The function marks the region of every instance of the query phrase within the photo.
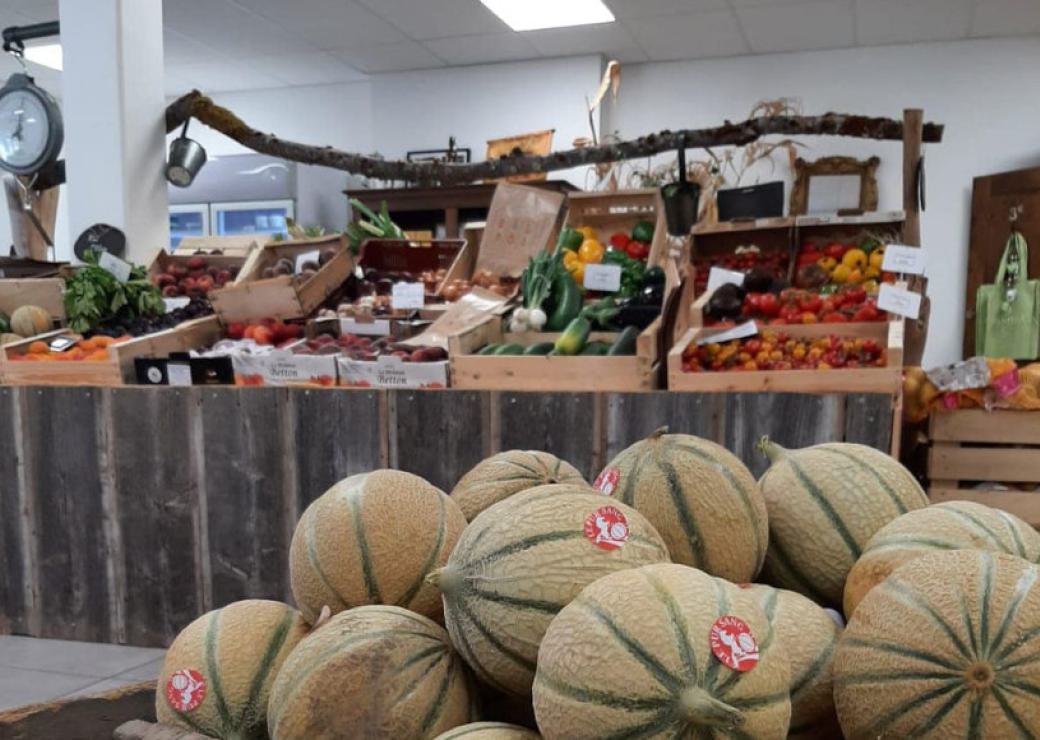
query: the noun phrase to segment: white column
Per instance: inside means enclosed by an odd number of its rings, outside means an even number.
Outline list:
[[[166,140],[164,118],[162,0],[60,0],[61,41],[63,48],[63,104],[70,243],[94,223],[106,223],[122,229],[127,236],[128,258],[141,264],[157,249],[169,245],[168,200],[164,170]]]

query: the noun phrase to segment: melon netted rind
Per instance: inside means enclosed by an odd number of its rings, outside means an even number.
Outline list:
[[[842,729],[849,740],[920,737],[941,738],[1015,738],[1040,736],[1040,716],[1037,709],[1040,690],[1040,572],[1034,565],[1014,556],[973,550],[935,552],[901,565],[881,584],[869,592],[857,608],[838,644],[835,661],[835,701]]]
[[[554,619],[542,643],[533,693],[535,711],[540,731],[546,740],[596,740],[607,737],[669,738],[682,737],[747,738],[778,740],[786,737],[791,714],[789,695],[789,664],[781,644],[773,638],[771,624],[753,595],[693,568],[675,564],[658,564],[612,574],[591,584]],[[743,620],[758,643],[759,663],[743,673],[731,669],[717,659],[709,646],[712,626],[724,615]]]
[[[305,619],[313,625],[326,604],[333,614],[361,605],[378,604],[398,605],[438,620],[442,618],[439,592],[423,580],[429,573],[443,565],[467,523],[460,509],[447,495],[417,475],[395,470],[379,470],[341,480],[308,506],[296,527],[289,552],[292,593]]]
[[[788,737],[806,740],[831,740],[840,736],[833,698],[833,657],[841,629],[827,611],[806,597],[795,592],[759,584],[752,584],[746,588],[758,599],[774,630],[774,637],[780,644],[788,658],[790,666],[791,702],[792,715]]]
[[[885,525],[871,539],[850,572],[844,588],[844,609],[846,616],[850,616],[867,593],[886,578],[896,567],[913,559],[940,550],[972,549],[1008,553],[1036,563],[1040,558],[1040,533],[1020,518],[1004,511],[970,501],[953,501],[935,504],[903,515]]]
[[[852,567],[876,532],[900,515],[927,506],[928,500],[922,488],[910,472],[887,454],[865,445],[845,443],[826,443],[798,450],[786,450],[764,439],[760,446],[773,463],[758,482],[768,507],[769,547],[760,580],[772,585],[801,593],[822,605],[840,609],[845,581]]]
[[[48,331],[53,327],[53,317],[44,309],[38,306],[26,305],[16,309],[10,317],[10,326],[12,332],[26,338],[38,335]]]
[[[632,445],[620,453],[605,467],[596,482],[602,491],[637,509],[655,526],[667,544],[672,561],[701,569],[710,574],[735,582],[750,582],[759,572],[766,554],[768,531],[766,504],[751,473],[737,457],[716,443],[690,435],[665,433],[661,430],[650,437]]]
[[[354,737],[370,740],[428,740],[452,728],[473,721],[476,716],[476,692],[467,669],[452,648],[445,630],[430,619],[398,607],[386,606],[365,606],[338,613],[300,644],[282,667],[271,693],[268,716],[272,740],[335,740]]]
[[[293,649],[307,633],[308,627],[296,610],[283,603],[264,600],[244,600],[205,614],[187,626],[177,637],[167,651],[157,684],[156,713],[158,722],[215,737],[242,740],[266,740],[267,710],[271,687],[280,668]],[[166,687],[175,673],[188,670],[199,673],[206,684],[201,704],[189,711],[179,711],[168,702]]]
[[[438,736],[433,740],[540,740],[541,736],[536,732],[527,728],[502,722],[477,722],[454,728]]]
[[[468,521],[472,521],[482,511],[518,492],[541,485],[562,483],[588,485],[581,473],[569,463],[547,452],[531,450],[511,450],[498,453],[480,462],[460,479],[449,495],[458,504]]]
[[[668,561],[667,548],[657,532],[639,512],[581,486],[558,484],[538,487],[516,494],[484,511],[467,527],[445,567],[431,578],[443,591],[445,622],[454,645],[481,680],[499,690],[519,696],[529,696],[539,643],[553,616],[585,586],[603,575],[651,563]],[[585,531],[586,521],[606,509],[618,511],[626,520],[626,540],[616,550],[597,545]]]

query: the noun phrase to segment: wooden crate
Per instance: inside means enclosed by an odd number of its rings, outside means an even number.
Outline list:
[[[904,323],[900,321],[858,324],[819,324],[782,326],[775,329],[796,338],[816,338],[833,334],[850,338],[874,338],[887,349],[886,366],[882,368],[862,368],[856,369],[705,372],[688,373],[682,370],[682,355],[687,346],[699,338],[723,331],[723,329],[690,327],[668,354],[668,388],[675,391],[716,392],[784,392],[814,394],[845,393],[882,393],[900,396],[902,380],[902,348]]]
[[[1020,517],[1034,527],[1040,527],[1040,490],[1000,490],[995,484],[1006,484],[1010,487],[1040,488],[1040,413],[1031,411],[964,409],[933,413],[930,424],[931,447],[928,460],[929,495],[933,502],[960,500],[973,501],[1001,509]],[[974,488],[979,483],[990,484],[982,488]]]
[[[0,712],[0,740],[106,740],[117,736],[117,729],[129,722],[135,729],[154,721],[156,681],[147,681],[92,696],[77,697],[27,706]],[[180,734],[165,735],[151,735],[157,740],[164,737],[168,740],[187,738]],[[122,735],[125,739],[149,736]]]
[[[213,344],[224,334],[217,316],[209,316],[185,322],[171,329],[140,337],[108,347],[108,361],[54,362],[34,362],[11,360],[13,356],[25,354],[34,341],[47,341],[59,336],[79,336],[70,330],[61,329],[4,346],[0,350],[0,379],[8,385],[81,385],[116,386],[135,380],[134,359],[138,357],[164,357],[173,352],[184,352]]]
[[[557,333],[531,333],[516,335],[505,332],[502,319],[496,316],[489,318],[475,328],[449,338],[449,352],[452,374],[451,383],[454,388],[471,389],[529,391],[565,391],[580,392],[601,391],[628,392],[653,390],[655,386],[657,355],[657,340],[661,324],[660,317],[638,336],[636,355],[612,357],[596,356],[483,356],[472,353],[490,343],[508,343],[514,341],[528,346],[539,342],[554,341],[561,335]],[[612,341],[618,334],[592,332],[590,340]]]
[[[647,265],[662,265],[668,254],[668,235],[663,203],[658,189],[636,189],[609,192],[577,192],[568,194],[566,225],[573,228],[588,226],[596,230],[603,245],[609,248],[609,237],[616,232],[629,233],[638,221],[649,221],[655,224]]]
[[[239,273],[235,281],[232,281],[229,285],[241,279],[244,268],[248,260],[249,254],[231,255],[233,254],[215,255],[204,254],[196,255],[189,252],[176,252],[171,254],[164,250],[159,250],[149,264],[148,272],[149,277],[153,278],[164,272],[168,272],[170,265],[181,265],[186,267],[189,260],[196,256],[203,258],[208,264],[221,269],[237,268]]]
[[[284,320],[307,317],[341,286],[354,269],[354,260],[347,247],[346,237],[340,235],[310,239],[270,243],[252,253],[243,267],[235,285],[212,291],[209,296],[214,310],[223,322],[248,321],[267,317]],[[294,260],[300,255],[331,247],[337,250],[337,255],[323,266],[311,279],[304,281],[296,275],[262,279],[263,270],[284,257]]]
[[[34,305],[43,308],[57,320],[63,320],[65,316],[64,300],[65,282],[62,278],[26,278],[24,279],[0,279],[0,311],[9,316],[21,306]]]

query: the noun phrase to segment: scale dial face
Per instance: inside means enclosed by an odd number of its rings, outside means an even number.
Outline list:
[[[40,93],[38,89],[30,85],[9,86],[0,90],[0,166],[18,174],[30,174],[54,158],[61,145],[60,122],[52,120],[56,111]]]

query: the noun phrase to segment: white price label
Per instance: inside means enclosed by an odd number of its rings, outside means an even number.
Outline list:
[[[131,264],[107,252],[100,252],[98,260],[98,266],[112,274],[119,282],[124,283],[128,282],[132,268]]]
[[[167,378],[169,386],[192,386],[192,381],[191,368],[189,363],[177,363],[171,362],[167,364]]]
[[[710,294],[725,284],[732,284],[738,286],[743,286],[746,277],[745,273],[718,267],[712,267],[709,272],[706,292]]]
[[[607,264],[586,264],[584,273],[583,286],[588,290],[607,292],[616,292],[620,290],[622,270],[621,265]]]
[[[746,338],[757,335],[759,331],[756,321],[749,321],[734,327],[708,336],[702,337],[697,340],[697,344],[700,345],[711,343],[723,343],[735,340]]]
[[[886,246],[882,267],[883,271],[905,274],[924,275],[926,262],[926,254],[923,248],[894,244]]]
[[[425,288],[424,284],[420,282],[416,283],[400,282],[394,284],[392,288],[391,303],[391,307],[395,310],[403,310],[420,309],[424,306],[425,298]]]
[[[165,313],[169,313],[175,310],[187,307],[190,303],[190,297],[174,297],[172,298],[165,298],[163,299],[165,306]]]
[[[877,302],[878,308],[911,319],[917,319],[920,313],[922,298],[920,294],[887,283],[881,285]]]
[[[319,263],[320,252],[318,249],[298,255],[296,258],[295,265],[295,270],[297,274],[303,269],[303,265],[308,262]]]

